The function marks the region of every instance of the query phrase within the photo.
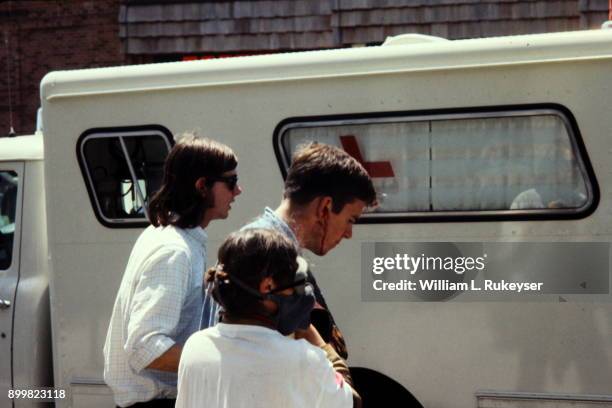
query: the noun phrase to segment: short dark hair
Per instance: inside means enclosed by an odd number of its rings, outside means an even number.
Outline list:
[[[298,250],[296,245],[278,231],[269,229],[249,229],[232,233],[225,239],[218,252],[218,265],[207,272],[206,282],[214,282],[212,294],[216,301],[222,305],[227,313],[236,316],[245,316],[262,311],[260,300],[232,281],[232,277],[239,279],[242,283],[259,292],[259,285],[265,277],[271,277],[277,285],[286,285],[293,282],[298,268],[297,259]]]
[[[181,228],[192,228],[200,225],[205,214],[206,209],[212,207],[214,200],[210,191],[211,182],[206,184],[206,196],[203,200],[202,192],[197,190],[195,186],[196,181],[202,177],[218,176],[237,167],[237,159],[233,151],[228,146],[210,139],[198,137],[192,134],[186,134],[171,150],[165,162],[163,180],[160,188],[154,195],[149,204],[149,215],[152,225],[159,226],[174,225]]]
[[[376,193],[370,177],[365,169],[358,161],[343,150],[334,146],[318,143],[310,143],[298,148],[293,157],[285,183],[284,197],[299,205],[307,204],[317,197],[328,196],[332,198],[334,212],[339,213],[345,205],[359,199],[365,202],[368,207],[376,204]]]

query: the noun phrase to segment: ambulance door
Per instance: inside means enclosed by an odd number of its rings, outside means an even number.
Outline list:
[[[14,340],[12,335],[15,312],[14,307],[16,292],[19,276],[21,216],[23,189],[24,164],[16,162],[0,162],[0,396],[0,401],[7,401],[8,391],[13,385],[13,366],[12,345]],[[3,408],[6,405],[0,404]]]

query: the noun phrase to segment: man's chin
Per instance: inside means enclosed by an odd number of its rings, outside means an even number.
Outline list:
[[[229,212],[224,212],[226,213],[219,214],[215,217],[212,219],[217,220],[223,220],[228,218],[229,214]]]
[[[323,256],[327,254],[332,248],[322,248],[319,247],[315,248],[307,248],[316,255],[319,256]]]
[[[304,245],[303,247],[311,252],[316,255],[321,256],[324,254],[322,253],[321,252],[321,248],[318,246],[308,245]]]

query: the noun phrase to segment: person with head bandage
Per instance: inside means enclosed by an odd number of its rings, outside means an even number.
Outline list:
[[[310,314],[315,302],[312,285],[306,279],[307,263],[298,256],[298,247],[276,230],[251,229],[231,234],[222,244],[218,254],[218,264],[206,274],[213,297],[224,307],[220,323],[191,336],[185,345],[179,367],[178,394],[176,408],[201,407],[354,407],[354,398],[358,406],[360,401],[340,373],[346,366],[341,358],[320,338],[318,347],[303,339],[296,340],[291,334],[310,325]]]

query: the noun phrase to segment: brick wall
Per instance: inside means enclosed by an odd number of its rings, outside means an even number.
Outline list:
[[[10,82],[13,116],[13,126],[17,134],[31,134],[35,129],[37,109],[40,105],[39,90],[40,81],[45,74],[54,70],[100,67],[126,64],[126,60],[118,34],[119,0],[56,0],[36,1],[13,0],[0,2],[0,137],[9,134],[9,84]]]

